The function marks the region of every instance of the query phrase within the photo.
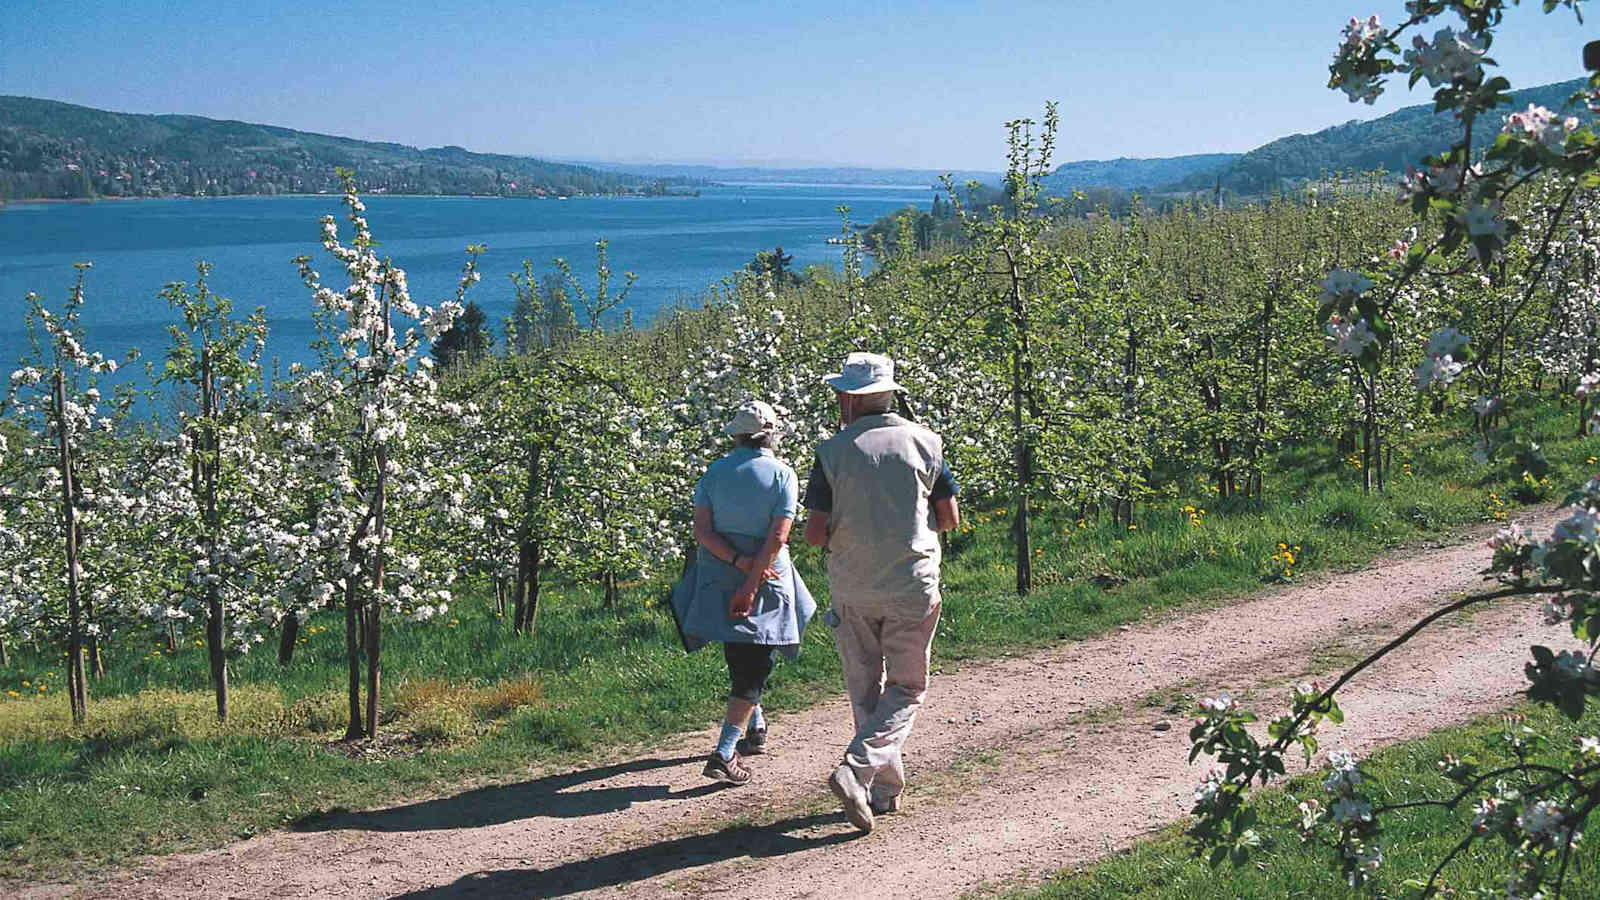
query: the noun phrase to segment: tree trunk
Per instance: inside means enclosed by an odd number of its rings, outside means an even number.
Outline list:
[[[1373,488],[1373,468],[1375,463],[1376,439],[1377,435],[1375,391],[1370,387],[1364,387],[1366,403],[1365,420],[1363,426],[1362,455],[1363,487],[1364,493],[1370,493]]]
[[[1355,452],[1358,442],[1357,425],[1347,420],[1341,431],[1335,446],[1336,462],[1342,462],[1345,455]]]
[[[1123,363],[1124,382],[1121,409],[1124,429],[1132,433],[1136,419],[1137,405],[1136,392],[1139,340],[1130,315],[1125,315],[1124,324],[1128,331]],[[1118,525],[1124,527],[1133,525],[1134,505],[1131,481],[1124,481],[1123,494],[1117,499]]]
[[[538,615],[540,608],[540,593],[542,581],[542,540],[532,542],[530,552],[530,560],[528,572],[524,633],[532,635],[536,632]]]
[[[228,676],[224,640],[224,621],[222,605],[217,587],[212,585],[208,590],[207,611],[207,629],[206,636],[211,675],[214,687],[217,713],[219,721],[226,721],[228,712]]]
[[[278,659],[280,666],[287,666],[291,664],[298,639],[300,624],[298,615],[290,613],[283,616],[281,623],[281,629],[278,653]]]
[[[523,502],[523,533],[518,550],[518,565],[514,596],[514,628],[518,634],[532,633],[536,624],[540,586],[540,569],[542,561],[542,540],[534,535],[533,518],[536,504],[544,489],[544,470],[542,464],[542,445],[535,441],[530,441],[527,448]]]
[[[361,602],[358,578],[353,574],[346,578],[345,594],[347,671],[349,718],[345,740],[356,740],[364,735],[361,699],[361,664],[360,631],[363,623],[359,608]],[[352,541],[350,556],[357,565],[353,567],[357,573],[364,568],[359,552]]]
[[[1264,497],[1264,465],[1262,459],[1266,427],[1266,412],[1269,389],[1270,354],[1272,331],[1271,325],[1275,307],[1275,293],[1280,287],[1275,279],[1268,287],[1264,301],[1258,344],[1256,364],[1256,387],[1254,428],[1247,451],[1250,470],[1247,493],[1257,501]]]
[[[526,571],[527,542],[522,542],[518,548],[518,563],[516,577],[513,588],[512,617],[512,625],[515,632],[519,634],[523,633],[523,622],[525,617]]]
[[[518,634],[532,633],[536,624],[541,584],[542,540],[530,539],[523,542],[519,547],[518,570],[514,598],[514,627]]]
[[[213,564],[208,570],[208,577],[214,579],[220,576],[215,567],[215,542],[221,528],[218,507],[218,473],[220,466],[220,436],[218,430],[218,408],[209,345],[202,349],[201,401],[208,427],[201,444],[204,455],[200,461],[201,470],[208,559]],[[206,639],[211,674],[219,721],[226,721],[228,710],[228,675],[226,661],[224,610],[219,584],[209,583],[207,587],[207,616]]]
[[[104,663],[98,636],[91,633],[86,635],[86,665],[91,676],[97,681],[103,678],[105,674]],[[92,595],[85,595],[83,599],[84,622],[91,624],[95,621],[94,608]]]
[[[1596,361],[1595,345],[1599,334],[1592,323],[1588,330],[1584,364],[1578,378],[1594,372]],[[1576,435],[1582,438],[1587,432],[1587,417],[1591,404],[1587,396],[1579,401]],[[1584,263],[1585,273],[1585,283],[1592,284],[1594,279],[1592,262],[1586,258]],[[1562,402],[1564,405],[1569,391],[1563,378],[1562,395]]]
[[[1222,392],[1215,374],[1206,374],[1198,379],[1198,389],[1204,407],[1210,418],[1211,425],[1209,439],[1213,455],[1213,469],[1212,476],[1220,499],[1226,499],[1231,495],[1232,482],[1229,464],[1231,447],[1222,429]],[[1216,356],[1214,341],[1210,335],[1203,335],[1201,343],[1206,361],[1215,364]]]
[[[375,507],[375,525],[377,538],[371,598],[368,606],[369,614],[367,624],[367,696],[366,700],[367,736],[374,739],[377,735],[379,694],[381,682],[381,618],[382,594],[385,582],[385,561],[387,448],[380,443],[377,449],[377,493]]]
[[[64,414],[65,390],[63,375],[57,370],[54,375],[54,417],[57,430],[59,462],[61,472],[68,598],[68,687],[72,718],[75,724],[82,724],[86,717],[87,693],[83,654],[83,630],[77,519],[75,511],[75,482],[71,446]]]
[[[1033,478],[1033,447],[1027,432],[1024,411],[1025,395],[1030,385],[1029,327],[1026,302],[1022,289],[1022,275],[1008,250],[1012,320],[1016,333],[1012,354],[1012,424],[1014,433],[1013,456],[1016,497],[1016,510],[1012,529],[1015,549],[1016,589],[1019,597],[1027,595],[1031,590],[1033,577],[1030,526],[1030,497]]]

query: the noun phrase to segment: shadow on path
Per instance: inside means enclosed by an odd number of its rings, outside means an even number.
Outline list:
[[[568,790],[577,786],[630,774],[704,762],[704,756],[665,759],[645,759],[556,775],[522,783],[484,787],[451,796],[386,809],[356,812],[338,810],[297,821],[292,828],[306,832],[349,830],[396,832],[477,828],[536,818],[576,818],[621,811],[635,803],[703,797],[727,786],[717,782],[675,792],[666,785],[646,785]]]
[[[739,825],[541,869],[513,869],[482,871],[467,875],[450,884],[396,895],[397,900],[462,900],[466,898],[554,898],[604,888],[615,888],[680,870],[740,858],[762,859],[844,843],[862,836],[845,822],[840,812],[793,818],[762,826]],[[846,830],[833,829],[818,835],[795,835],[790,832],[843,824]]]

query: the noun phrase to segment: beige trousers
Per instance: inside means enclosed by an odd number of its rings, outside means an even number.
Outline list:
[[[873,802],[898,796],[905,789],[902,751],[927,690],[931,648],[940,613],[938,604],[921,620],[856,613],[846,601],[834,605],[840,621],[834,629],[834,639],[841,658],[846,686],[852,705],[855,734],[844,756],[860,784],[869,790]]]

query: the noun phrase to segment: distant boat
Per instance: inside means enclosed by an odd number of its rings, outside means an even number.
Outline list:
[[[825,239],[826,244],[835,245],[842,245],[848,243],[844,238],[837,236],[831,236]]]
[[[569,197],[567,196],[558,196],[558,200],[564,201],[569,199]]]

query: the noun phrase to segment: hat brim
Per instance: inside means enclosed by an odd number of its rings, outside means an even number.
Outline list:
[[[727,436],[735,438],[763,434],[778,434],[782,429],[781,423],[775,423],[770,427],[760,427],[753,430],[749,429],[738,429],[732,422],[723,427],[723,433]]]
[[[863,385],[856,384],[842,374],[829,375],[823,379],[825,383],[839,393],[845,394],[858,395],[905,391],[906,389],[890,379],[876,381]]]

